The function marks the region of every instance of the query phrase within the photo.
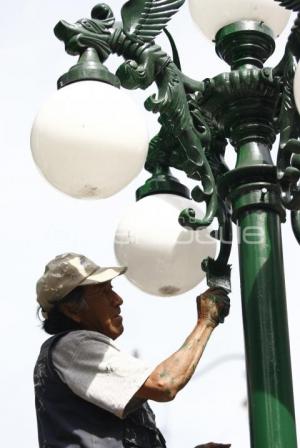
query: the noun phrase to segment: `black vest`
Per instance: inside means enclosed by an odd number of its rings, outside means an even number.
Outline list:
[[[156,426],[155,417],[149,405],[145,403],[135,411],[122,420],[110,413],[86,401],[75,394],[71,390],[60,378],[53,365],[51,352],[57,342],[65,333],[61,333],[48,339],[42,346],[34,371],[34,377],[36,408],[38,428],[39,444],[40,448],[136,448],[166,448],[165,440]]]

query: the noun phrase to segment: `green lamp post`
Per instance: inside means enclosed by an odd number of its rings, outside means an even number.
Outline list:
[[[220,242],[220,252],[215,259],[213,250],[207,252],[202,264],[209,286],[218,286],[230,291],[230,257],[232,221],[238,226],[240,235],[239,250],[249,405],[251,448],[297,448],[282,250],[281,223],[285,223],[287,211],[291,211],[292,225],[296,239],[300,242],[300,120],[296,105],[300,106],[300,69],[296,71],[300,53],[300,14],[297,19],[288,40],[284,57],[275,68],[265,68],[264,64],[275,49],[275,37],[282,31],[289,17],[289,10],[300,11],[300,0],[248,0],[190,0],[190,7],[195,20],[210,39],[214,40],[217,53],[232,69],[205,81],[195,81],[183,74],[174,40],[166,28],[167,23],[183,4],[185,0],[129,0],[122,8],[122,23],[116,23],[110,7],[102,3],[92,10],[92,19],[82,19],[73,25],[61,20],[55,27],[55,35],[64,42],[67,53],[80,56],[78,63],[58,80],[59,100],[55,100],[37,117],[32,134],[32,147],[35,160],[49,181],[62,191],[77,197],[106,197],[118,191],[134,177],[144,163],[152,177],[136,192],[138,202],[166,195],[179,198],[188,206],[179,212],[178,225],[195,232],[204,231],[217,217],[220,228],[211,235]],[[108,147],[108,140],[91,142],[91,148],[82,140],[83,150],[76,146],[76,154],[72,152],[74,123],[69,126],[69,135],[61,135],[62,143],[57,170],[49,141],[49,129],[56,129],[56,121],[70,120],[64,108],[64,100],[78,118],[78,113],[90,106],[83,104],[85,96],[90,94],[92,103],[105,96],[107,103],[114,100],[110,119],[123,121],[122,115],[118,118],[117,109],[127,110],[117,97],[120,85],[128,89],[145,89],[155,82],[159,92],[144,103],[147,110],[159,114],[160,132],[151,140],[147,154],[142,123],[133,109],[123,132],[134,122],[134,129],[130,131],[130,144],[120,149],[120,139],[115,142],[116,151],[111,149],[114,158],[120,155],[121,164],[130,164],[131,172],[126,176],[120,173],[107,155],[97,164],[96,146]],[[77,185],[65,187],[63,180],[80,172],[80,163],[90,154],[93,158],[93,179],[87,181],[89,166],[85,167],[87,177],[80,178]],[[179,169],[199,184],[191,192],[173,176],[170,168]],[[112,52],[126,59],[114,76],[103,64]],[[173,51],[172,59],[153,40],[163,31],[167,32]],[[235,148],[237,156],[235,169],[229,170],[223,159],[229,142]],[[122,251],[116,241],[116,251],[123,262],[132,248],[129,241]],[[280,137],[277,161],[273,160],[271,150],[278,133]],[[202,216],[190,205],[191,200],[205,204],[205,212]],[[160,290],[166,295],[175,295],[181,288],[168,285]],[[99,179],[101,168],[111,186],[104,190]],[[60,109],[59,120],[53,111],[58,104]],[[138,284],[134,270],[128,276]],[[222,7],[221,18],[216,12]],[[76,144],[81,140],[77,135]]]

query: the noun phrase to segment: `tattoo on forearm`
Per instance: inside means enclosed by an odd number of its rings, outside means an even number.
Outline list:
[[[165,370],[163,370],[159,375],[160,378],[165,378],[170,376],[169,372],[168,372]]]
[[[193,349],[194,345],[193,343],[189,341],[185,341],[183,345],[181,346],[180,350],[189,350]]]
[[[186,339],[180,349],[161,365],[157,372],[158,376],[161,381],[166,393],[169,398],[173,398],[179,390],[180,390],[186,385],[193,375],[197,367],[199,359],[200,359],[211,332],[207,327],[197,327],[190,337]]]

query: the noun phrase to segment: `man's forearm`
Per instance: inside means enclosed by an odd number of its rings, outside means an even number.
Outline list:
[[[165,392],[166,397],[166,401],[171,400],[176,396],[177,392],[185,386],[192,376],[197,366],[214,327],[211,323],[206,321],[202,322],[200,321],[185,341],[181,348],[160,364],[157,367],[152,373],[149,380],[154,382],[160,386],[161,390]]]
[[[197,366],[212,332],[217,325],[228,315],[230,303],[225,291],[223,289],[211,288],[197,297],[197,324],[180,349],[156,367],[136,394],[137,398],[150,399],[157,401],[169,401],[173,399],[179,391],[186,385],[192,376]]]

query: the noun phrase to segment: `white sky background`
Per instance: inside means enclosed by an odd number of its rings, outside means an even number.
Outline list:
[[[56,79],[77,61],[64,53],[63,44],[56,39],[51,30],[60,18],[72,22],[82,17],[88,17],[95,1],[65,0],[16,0],[2,5],[0,30],[1,46],[0,118],[1,248],[1,265],[2,281],[0,298],[1,304],[1,380],[0,384],[1,446],[32,448],[38,447],[32,381],[32,371],[40,345],[46,336],[40,329],[35,316],[35,282],[42,272],[46,262],[57,254],[69,251],[84,253],[102,265],[115,263],[113,248],[114,230],[122,213],[134,200],[135,189],[149,176],[145,171],[122,192],[107,200],[86,202],[67,197],[46,183],[37,170],[31,158],[29,143],[31,124],[40,106],[56,88]],[[226,324],[218,328],[209,343],[196,377],[172,403],[154,405],[158,423],[166,436],[169,448],[193,447],[197,444],[211,441],[232,442],[233,448],[249,448],[247,412],[245,406],[246,393],[242,327],[237,252],[235,248],[232,255],[233,276],[232,310]],[[124,298],[123,314],[126,330],[120,341],[120,346],[129,351],[136,349],[145,360],[155,365],[177,349],[193,327],[196,318],[195,296],[206,288],[204,283],[189,293],[174,299],[158,299],[140,292],[123,277],[114,282],[116,288]],[[201,79],[228,69],[215,55],[213,46],[201,35],[192,22],[186,4],[168,27],[175,38],[181,55],[183,70],[189,76]],[[284,228],[284,241],[290,332],[294,379],[300,378],[298,307],[298,270],[297,258],[300,252],[288,221]],[[154,85],[146,92],[133,94],[142,109],[144,98],[155,91]],[[298,416],[300,411],[300,382],[294,381],[296,409]],[[150,134],[154,132],[156,118],[145,112],[149,125]],[[122,1],[110,0],[110,4],[118,17]],[[210,370],[209,365],[225,357],[232,357],[231,362],[225,362]],[[284,36],[279,42],[274,64],[283,53]],[[163,38],[160,42],[168,52],[168,43]],[[118,67],[115,58],[110,66]]]

